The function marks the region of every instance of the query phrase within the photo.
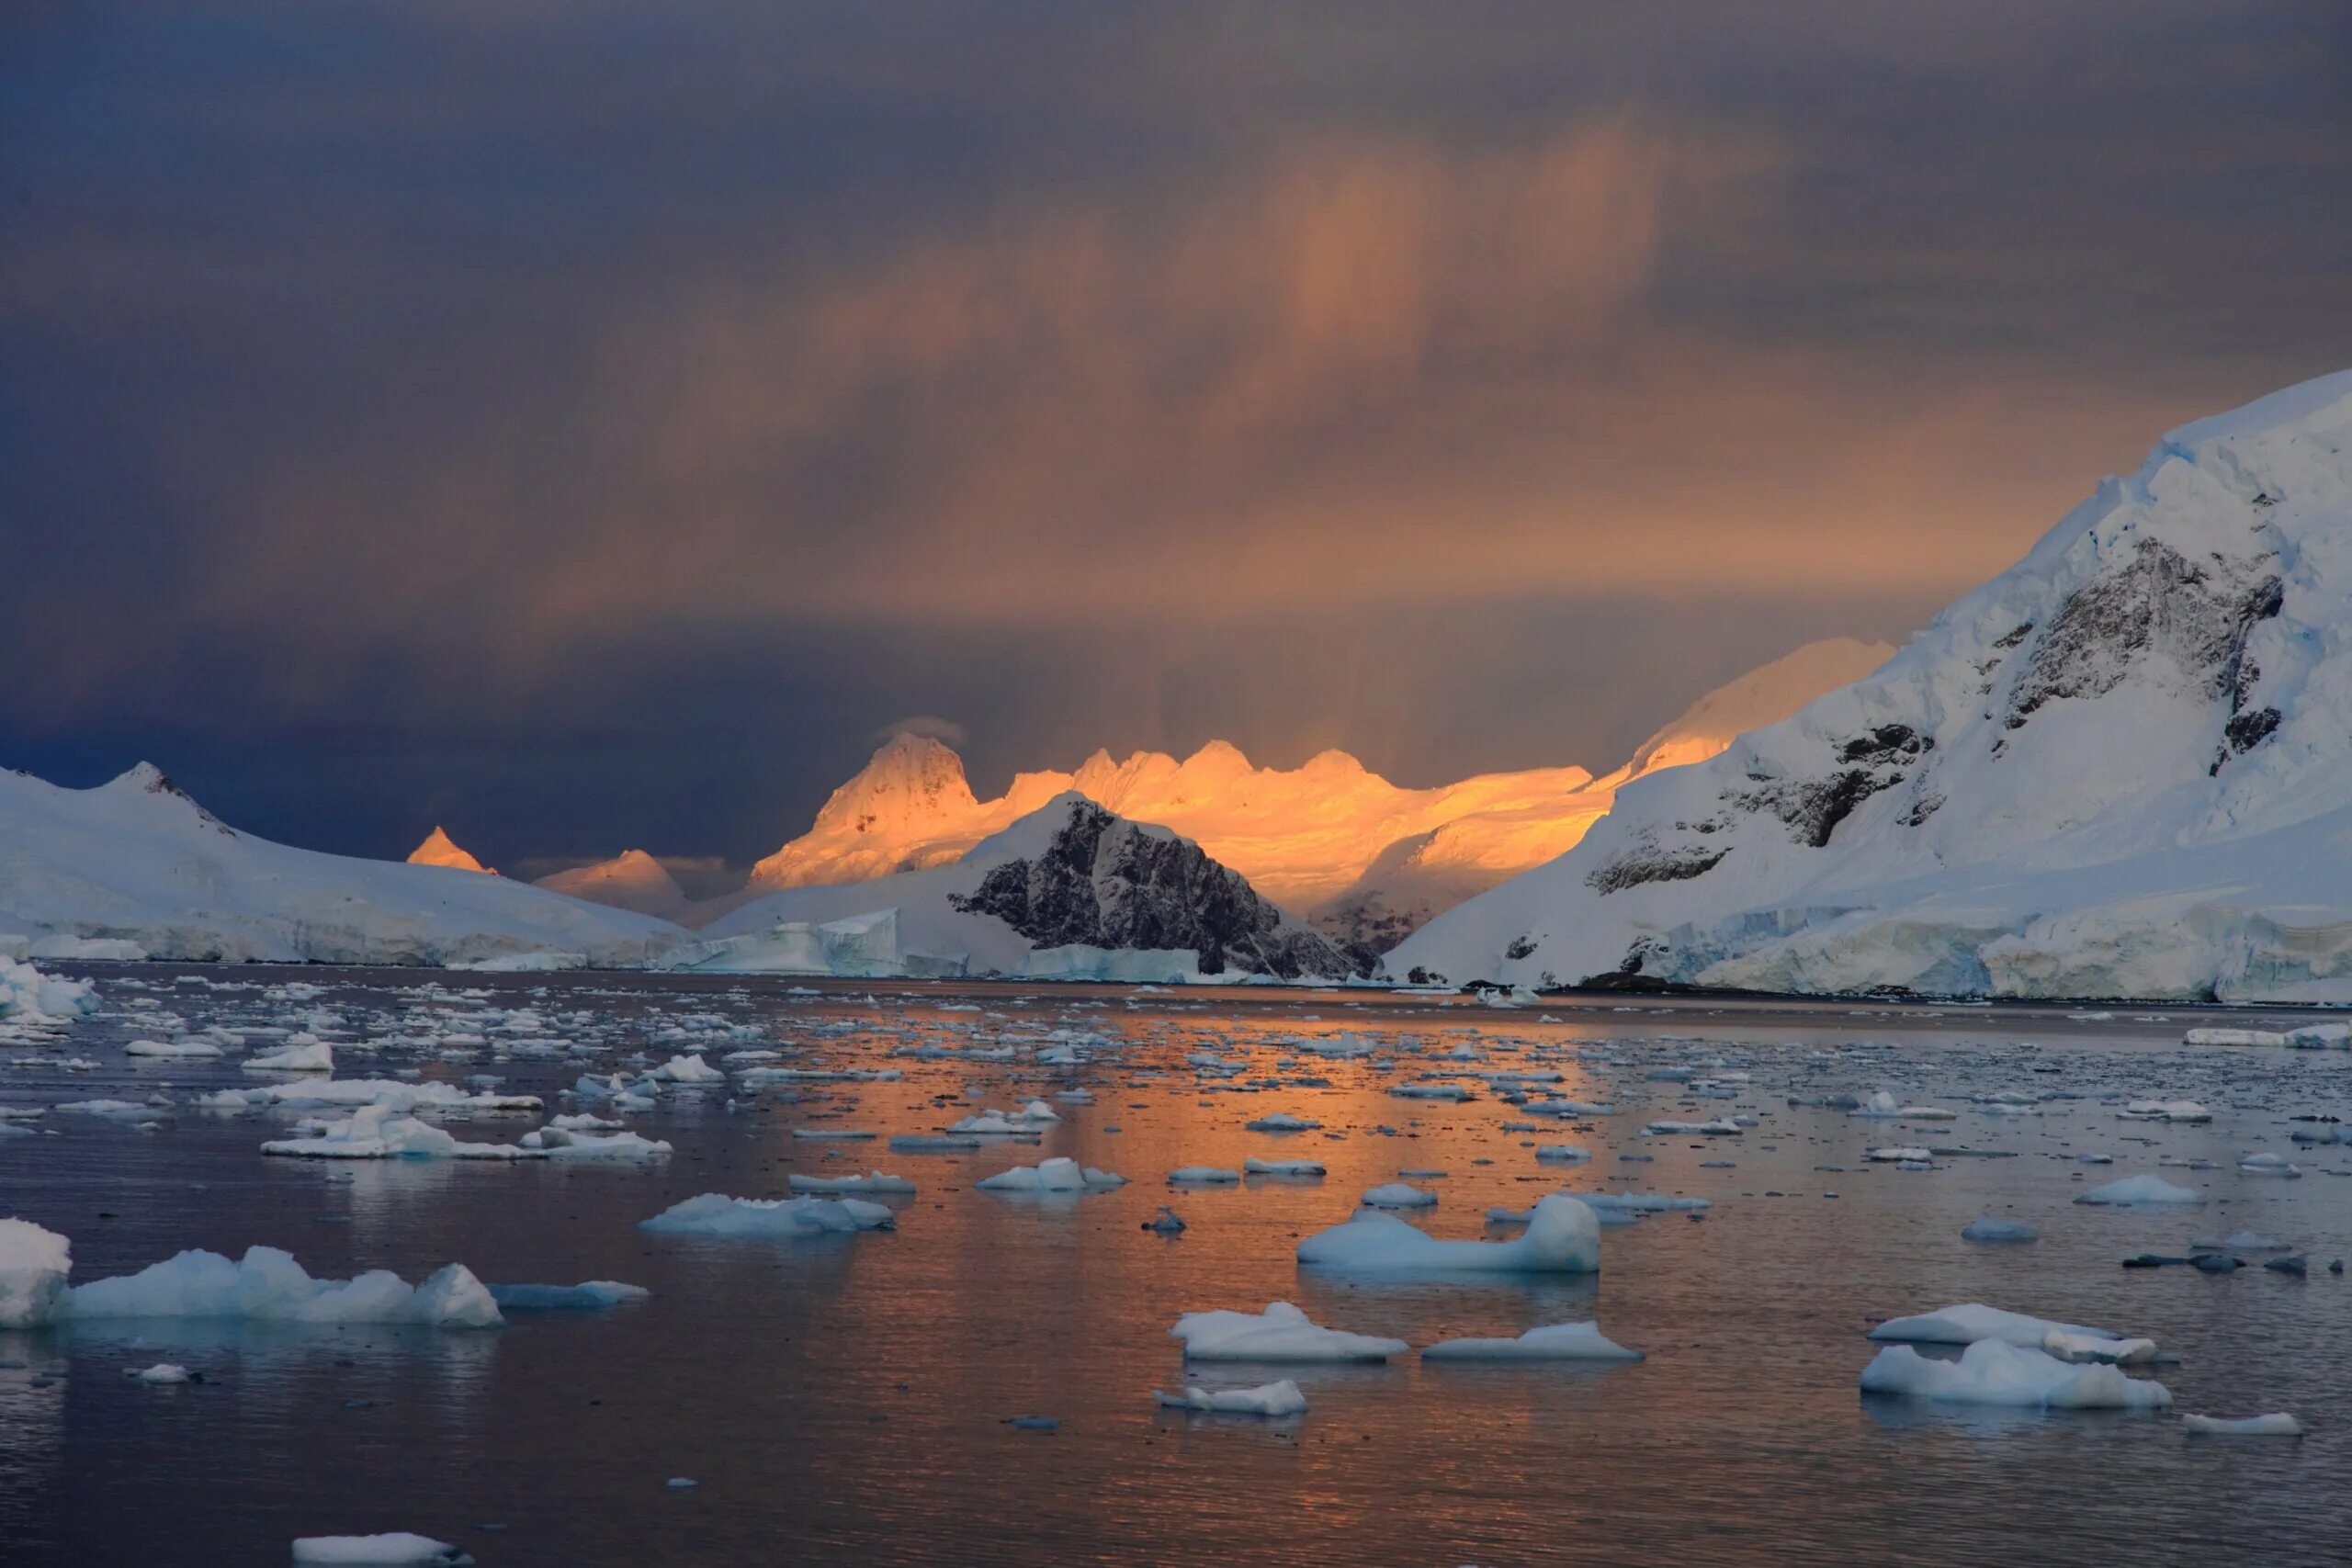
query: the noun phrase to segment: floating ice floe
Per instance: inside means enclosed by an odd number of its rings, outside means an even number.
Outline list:
[[[1860,1374],[1861,1392],[1962,1404],[2069,1409],[2155,1410],[2170,1406],[2173,1395],[2161,1382],[2130,1378],[2113,1365],[2075,1365],[2038,1349],[2020,1348],[1994,1337],[1970,1344],[1956,1361],[1927,1358],[1905,1344],[1882,1349]]]
[[[1445,1083],[1409,1083],[1390,1086],[1387,1091],[1392,1097],[1454,1101],[1463,1101],[1474,1098],[1474,1091],[1461,1085]]]
[[[2301,1169],[2282,1156],[2272,1154],[2262,1153],[2246,1156],[2238,1162],[2237,1168],[2244,1174],[2290,1179],[2301,1179]]]
[[[1652,1193],[1605,1191],[1576,1193],[1575,1198],[1596,1211],[1612,1210],[1636,1213],[1703,1211],[1711,1208],[1711,1201],[1702,1198]]]
[[[1849,1114],[1867,1119],[1926,1121],[1951,1121],[1956,1119],[1956,1112],[1947,1109],[1918,1105],[1904,1105],[1888,1091],[1881,1090],[1874,1093]]]
[[[1869,1149],[1864,1156],[1867,1161],[1880,1163],[1924,1164],[1932,1160],[1932,1150],[1923,1146],[1889,1146]]]
[[[449,1328],[491,1327],[502,1323],[497,1304],[478,1279],[461,1264],[449,1264],[413,1287],[389,1270],[374,1270],[347,1280],[312,1279],[288,1252],[256,1246],[237,1261],[206,1251],[189,1250],[138,1272],[71,1286],[70,1240],[25,1221],[0,1221],[0,1327],[35,1327],[61,1322],[116,1319],[204,1319],[310,1324],[415,1324]]]
[[[2078,1195],[2073,1201],[2083,1205],[2104,1206],[2202,1205],[2207,1200],[2202,1192],[2172,1184],[2154,1175],[2141,1175],[2109,1183]]]
[[[1346,1222],[1302,1240],[1295,1252],[1299,1263],[1346,1271],[1408,1272],[1590,1273],[1600,1269],[1600,1221],[1591,1209],[1573,1197],[1554,1193],[1537,1202],[1522,1236],[1504,1242],[1441,1240],[1393,1214],[1363,1210]]]
[[[469,1568],[475,1560],[453,1545],[410,1532],[394,1532],[365,1536],[338,1536],[299,1539],[292,1543],[292,1562],[298,1564],[336,1565],[340,1568],[406,1568],[410,1565],[430,1565],[434,1568]]]
[[[2222,1418],[2192,1414],[2182,1416],[2185,1432],[2189,1436],[2300,1437],[2304,1434],[2304,1427],[2291,1414],[2279,1412],[2242,1418]]]
[[[1439,1201],[1437,1195],[1415,1188],[1405,1182],[1393,1182],[1377,1185],[1364,1191],[1360,1198],[1360,1203],[1368,1208],[1386,1209],[1415,1208],[1435,1206]]]
[[[1075,1159],[1056,1156],[1033,1167],[1014,1167],[975,1183],[979,1190],[999,1192],[1059,1193],[1105,1190],[1126,1185],[1126,1178],[1094,1168],[1081,1167]]]
[[[46,974],[30,963],[0,956],[0,1019],[25,1025],[65,1021],[96,1013],[98,1006],[95,987],[88,983],[66,980]]]
[[[794,1173],[787,1178],[792,1191],[807,1193],[850,1193],[910,1195],[917,1191],[914,1184],[903,1178],[874,1170],[865,1175],[835,1178],[822,1178]]]
[[[2017,1347],[2040,1348],[2052,1331],[2120,1344],[2123,1337],[2103,1329],[2045,1319],[1973,1303],[1950,1306],[1927,1314],[1891,1319],[1871,1328],[1867,1337],[1876,1341],[1963,1345],[1994,1338]]]
[[[1184,1314],[1170,1333],[1184,1344],[1187,1359],[1261,1362],[1351,1362],[1382,1361],[1410,1349],[1405,1341],[1351,1333],[1316,1325],[1297,1306],[1280,1301],[1270,1303],[1261,1315],[1225,1310]]]
[[[1538,1145],[1533,1156],[1541,1163],[1578,1163],[1588,1161],[1592,1157],[1589,1150],[1580,1145],[1569,1144]]]
[[[1267,1160],[1255,1157],[1246,1157],[1242,1168],[1243,1175],[1291,1179],[1319,1179],[1327,1173],[1323,1163],[1307,1159]]]
[[[245,1058],[237,1065],[242,1070],[299,1073],[324,1072],[331,1075],[334,1069],[333,1048],[327,1043],[312,1038],[306,1043],[294,1043],[276,1051],[255,1054]]]
[[[1036,1136],[1046,1128],[1061,1121],[1059,1115],[1041,1100],[1033,1100],[1020,1111],[1003,1111],[985,1108],[978,1112],[959,1119],[946,1129],[947,1134],[968,1136]]]
[[[1712,1136],[1742,1135],[1745,1130],[1737,1122],[1726,1118],[1704,1122],[1695,1122],[1668,1120],[1650,1122],[1643,1128],[1643,1134],[1651,1136],[1682,1134]]]
[[[158,1362],[143,1369],[125,1369],[125,1375],[145,1383],[160,1385],[184,1384],[192,1381],[194,1375],[186,1365],[167,1362]]]
[[[1178,1185],[1217,1185],[1239,1183],[1242,1172],[1232,1168],[1194,1166],[1182,1168],[1170,1172],[1167,1179],[1169,1183]]]
[[[639,1228],[663,1234],[727,1238],[787,1238],[895,1228],[896,1215],[887,1206],[854,1199],[803,1197],[783,1200],[752,1200],[707,1192],[683,1201],[641,1223]]]
[[[1552,1324],[1529,1330],[1515,1338],[1469,1337],[1440,1341],[1421,1350],[1423,1360],[1514,1361],[1628,1361],[1644,1359],[1643,1353],[1619,1345],[1600,1333],[1595,1321]]]
[[[2056,1359],[2066,1362],[2119,1365],[2140,1365],[2158,1359],[2158,1348],[2154,1340],[2146,1337],[2119,1338],[2098,1333],[2086,1334],[2053,1328],[2045,1334],[2038,1348]]]
[[[2041,1234],[2038,1228],[2029,1224],[1981,1216],[1963,1228],[1962,1235],[1964,1240],[1984,1245],[2018,1244],[2038,1242]]]
[[[2214,1114],[2199,1102],[2184,1100],[2168,1101],[2140,1100],[2127,1102],[2116,1114],[2120,1119],[2188,1123],[2211,1122]]]
[[[1246,1130],[1256,1132],[1284,1133],[1320,1129],[1320,1122],[1304,1119],[1286,1113],[1279,1112],[1245,1123]]]
[[[266,1141],[260,1150],[266,1156],[329,1159],[431,1158],[506,1160],[533,1157],[532,1152],[512,1145],[458,1140],[446,1130],[380,1104],[364,1106],[348,1118],[302,1123],[294,1138]]]
[[[214,1058],[222,1055],[222,1049],[219,1044],[203,1041],[162,1041],[141,1039],[130,1042],[125,1048],[128,1054],[134,1056],[155,1058]]]
[[[612,1280],[594,1280],[573,1285],[531,1284],[492,1284],[486,1288],[502,1311],[598,1310],[650,1300],[651,1292],[644,1287]]]
[[[1276,1418],[1301,1416],[1307,1408],[1306,1397],[1295,1381],[1284,1380],[1250,1389],[1212,1390],[1193,1385],[1176,1395],[1155,1390],[1154,1399],[1160,1407],[1214,1414],[1240,1415]]]
[[[549,1126],[525,1134],[519,1142],[525,1153],[560,1162],[647,1162],[665,1158],[673,1152],[672,1145],[665,1140],[650,1140],[627,1130],[602,1136],[583,1131]]]
[[[648,1077],[657,1081],[683,1086],[718,1085],[726,1082],[726,1072],[707,1063],[700,1054],[674,1055],[667,1062],[653,1069]]]

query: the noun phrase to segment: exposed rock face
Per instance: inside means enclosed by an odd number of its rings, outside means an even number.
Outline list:
[[[997,864],[988,871],[974,892],[950,898],[957,911],[997,917],[1039,948],[1080,944],[1109,949],[1188,950],[1197,953],[1202,972],[1341,976],[1354,967],[1329,942],[1310,930],[1289,923],[1238,874],[1216,863],[1195,844],[1169,831],[1125,820],[1088,800],[1071,799],[1067,821],[1042,853]]]

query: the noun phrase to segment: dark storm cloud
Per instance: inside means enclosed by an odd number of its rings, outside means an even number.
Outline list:
[[[1703,687],[1811,636],[1894,636],[2015,555],[2103,471],[2132,464],[2164,426],[2352,361],[2352,61],[2337,8],[2279,5],[1213,6],[407,4],[16,6],[0,27],[0,723],[12,762],[85,782],[152,753],[234,820],[321,846],[393,853],[438,817],[495,862],[644,848],[741,858],[774,847],[903,715],[963,725],[981,786],[1107,745],[1187,748],[1217,734],[1279,762],[1342,744],[1408,780],[1574,760],[1600,767]]]

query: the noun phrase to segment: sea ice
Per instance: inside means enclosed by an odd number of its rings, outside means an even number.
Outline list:
[[[1279,1418],[1302,1415],[1307,1407],[1305,1396],[1295,1381],[1284,1380],[1250,1389],[1212,1390],[1196,1386],[1187,1387],[1180,1395],[1155,1391],[1154,1397],[1159,1406],[1205,1413],[1242,1415]]]
[[[1527,1361],[1589,1360],[1616,1361],[1643,1359],[1643,1353],[1614,1343],[1600,1333],[1595,1321],[1555,1324],[1533,1328],[1514,1338],[1461,1338],[1441,1341],[1426,1348],[1420,1352],[1424,1360]]]
[[[1081,1168],[1076,1160],[1066,1157],[1049,1158],[1034,1167],[1014,1167],[975,1183],[979,1190],[1000,1192],[1080,1192],[1120,1187],[1127,1182],[1124,1177],[1091,1167]]]
[[[1182,1314],[1170,1334],[1183,1342],[1188,1359],[1270,1362],[1342,1362],[1384,1361],[1410,1348],[1403,1340],[1360,1335],[1317,1325],[1293,1303],[1274,1301],[1260,1315],[1224,1310]]]
[[[1523,1235],[1508,1242],[1449,1241],[1433,1237],[1396,1215],[1363,1210],[1350,1220],[1303,1240],[1295,1251],[1300,1264],[1362,1272],[1435,1272],[1587,1273],[1598,1271],[1600,1261],[1600,1222],[1592,1210],[1576,1198],[1555,1193],[1540,1200]]]
[[[895,1228],[896,1217],[888,1207],[858,1200],[804,1197],[783,1200],[752,1200],[707,1192],[683,1201],[641,1223],[639,1228],[663,1234],[729,1238],[786,1238]]]
[[[2206,1201],[2205,1196],[2198,1191],[2172,1184],[2154,1175],[2142,1175],[2118,1180],[2080,1194],[2073,1201],[2078,1204],[2099,1206],[2199,1205]]]
[[[2172,1393],[2160,1382],[2132,1379],[2112,1365],[2075,1366],[2034,1348],[2018,1348],[1996,1337],[1971,1343],[1956,1361],[1925,1358],[1908,1345],[1895,1345],[1881,1350],[1860,1375],[1862,1392],[1964,1404],[2075,1409],[2156,1410],[2172,1404]]]

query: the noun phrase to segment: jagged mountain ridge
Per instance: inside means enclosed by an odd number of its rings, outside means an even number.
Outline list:
[[[1390,954],[1391,970],[1532,982],[1606,976],[1800,991],[1905,990],[1999,995],[2203,997],[2352,995],[2352,907],[2341,888],[2352,829],[2352,652],[2342,645],[2352,596],[2352,372],[2314,381],[2171,433],[2131,479],[2108,479],[2014,567],[1951,607],[1884,670],[1814,702],[1792,720],[1751,732],[1713,761],[1637,781],[1576,851],[1438,919]]]
[[[1285,917],[1237,874],[1172,830],[1120,818],[1075,792],[1067,792],[976,845],[956,863],[861,882],[786,889],[763,896],[707,926],[704,947],[683,957],[687,965],[717,970],[1148,978],[1250,976],[1341,977],[1352,972],[1351,962],[1318,933]]]
[[[1809,645],[1712,693],[1646,740],[1633,760],[1601,781],[1573,766],[1482,775],[1430,789],[1400,788],[1342,751],[1326,750],[1294,771],[1257,767],[1235,746],[1213,740],[1182,761],[1163,752],[1137,752],[1120,762],[1099,750],[1073,773],[1022,773],[1001,798],[978,800],[953,750],[932,739],[902,733],[885,744],[859,774],[833,793],[810,829],[755,867],[750,891],[848,882],[954,863],[976,844],[1062,792],[1074,790],[1123,818],[1169,826],[1249,879],[1255,889],[1360,951],[1377,952],[1433,912],[1561,852],[1607,809],[1616,786],[1638,773],[1719,750],[1739,728],[1785,715],[1815,694],[1879,664],[1893,649],[1842,638]]]

